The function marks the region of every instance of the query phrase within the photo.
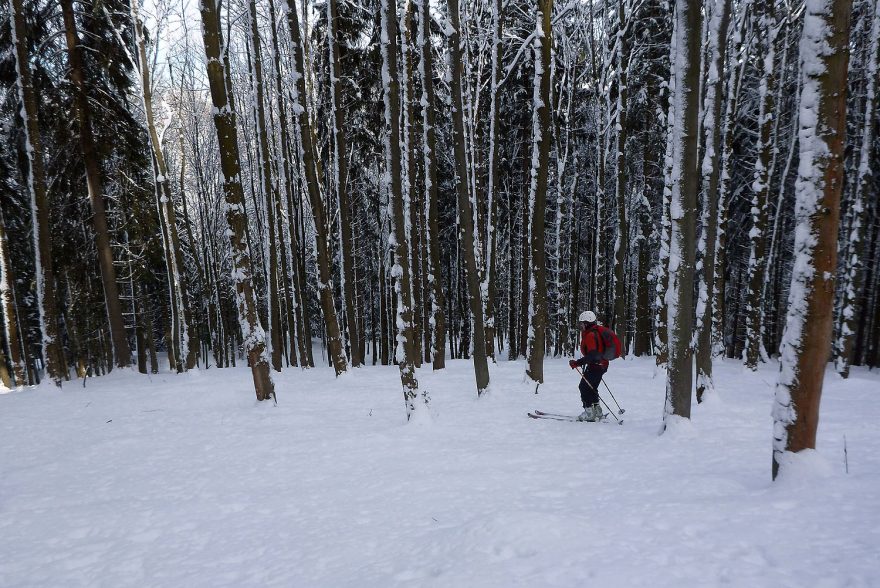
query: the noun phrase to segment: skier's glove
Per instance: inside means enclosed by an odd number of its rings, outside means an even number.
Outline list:
[[[571,369],[576,369],[578,366],[578,362],[575,360],[573,359],[569,361],[569,365]]]

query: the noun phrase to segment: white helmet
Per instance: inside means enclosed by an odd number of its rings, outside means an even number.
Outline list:
[[[581,313],[578,318],[579,322],[595,323],[597,320],[597,315],[592,311],[587,310]]]

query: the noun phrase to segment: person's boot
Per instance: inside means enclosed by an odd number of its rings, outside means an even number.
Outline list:
[[[577,417],[578,421],[585,422],[595,422],[601,420],[603,414],[600,405],[597,403],[586,407],[583,413]]]

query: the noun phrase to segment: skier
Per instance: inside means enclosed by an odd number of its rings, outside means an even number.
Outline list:
[[[605,344],[601,332],[602,327],[597,322],[597,315],[592,311],[587,310],[581,313],[578,320],[581,332],[580,350],[582,357],[577,360],[572,359],[568,362],[572,370],[586,366],[579,384],[579,389],[584,410],[582,414],[577,417],[579,421],[595,422],[601,420],[604,414],[599,403],[598,387],[604,375],[608,368],[609,362],[605,357]]]

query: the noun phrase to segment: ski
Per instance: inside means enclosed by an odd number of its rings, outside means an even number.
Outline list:
[[[563,421],[576,422],[592,422],[590,421],[579,421],[576,416],[554,413],[550,413],[536,410],[527,414],[529,417],[535,419],[542,419]],[[599,421],[591,421],[594,422],[599,422],[606,423],[613,422],[608,420],[609,413],[605,413]],[[617,424],[623,424],[623,420],[617,420]]]
[[[574,422],[578,422],[576,417],[574,417],[567,415],[559,415],[543,413],[536,411],[534,413],[530,412],[528,413],[528,417],[535,419],[544,419],[553,420]]]

